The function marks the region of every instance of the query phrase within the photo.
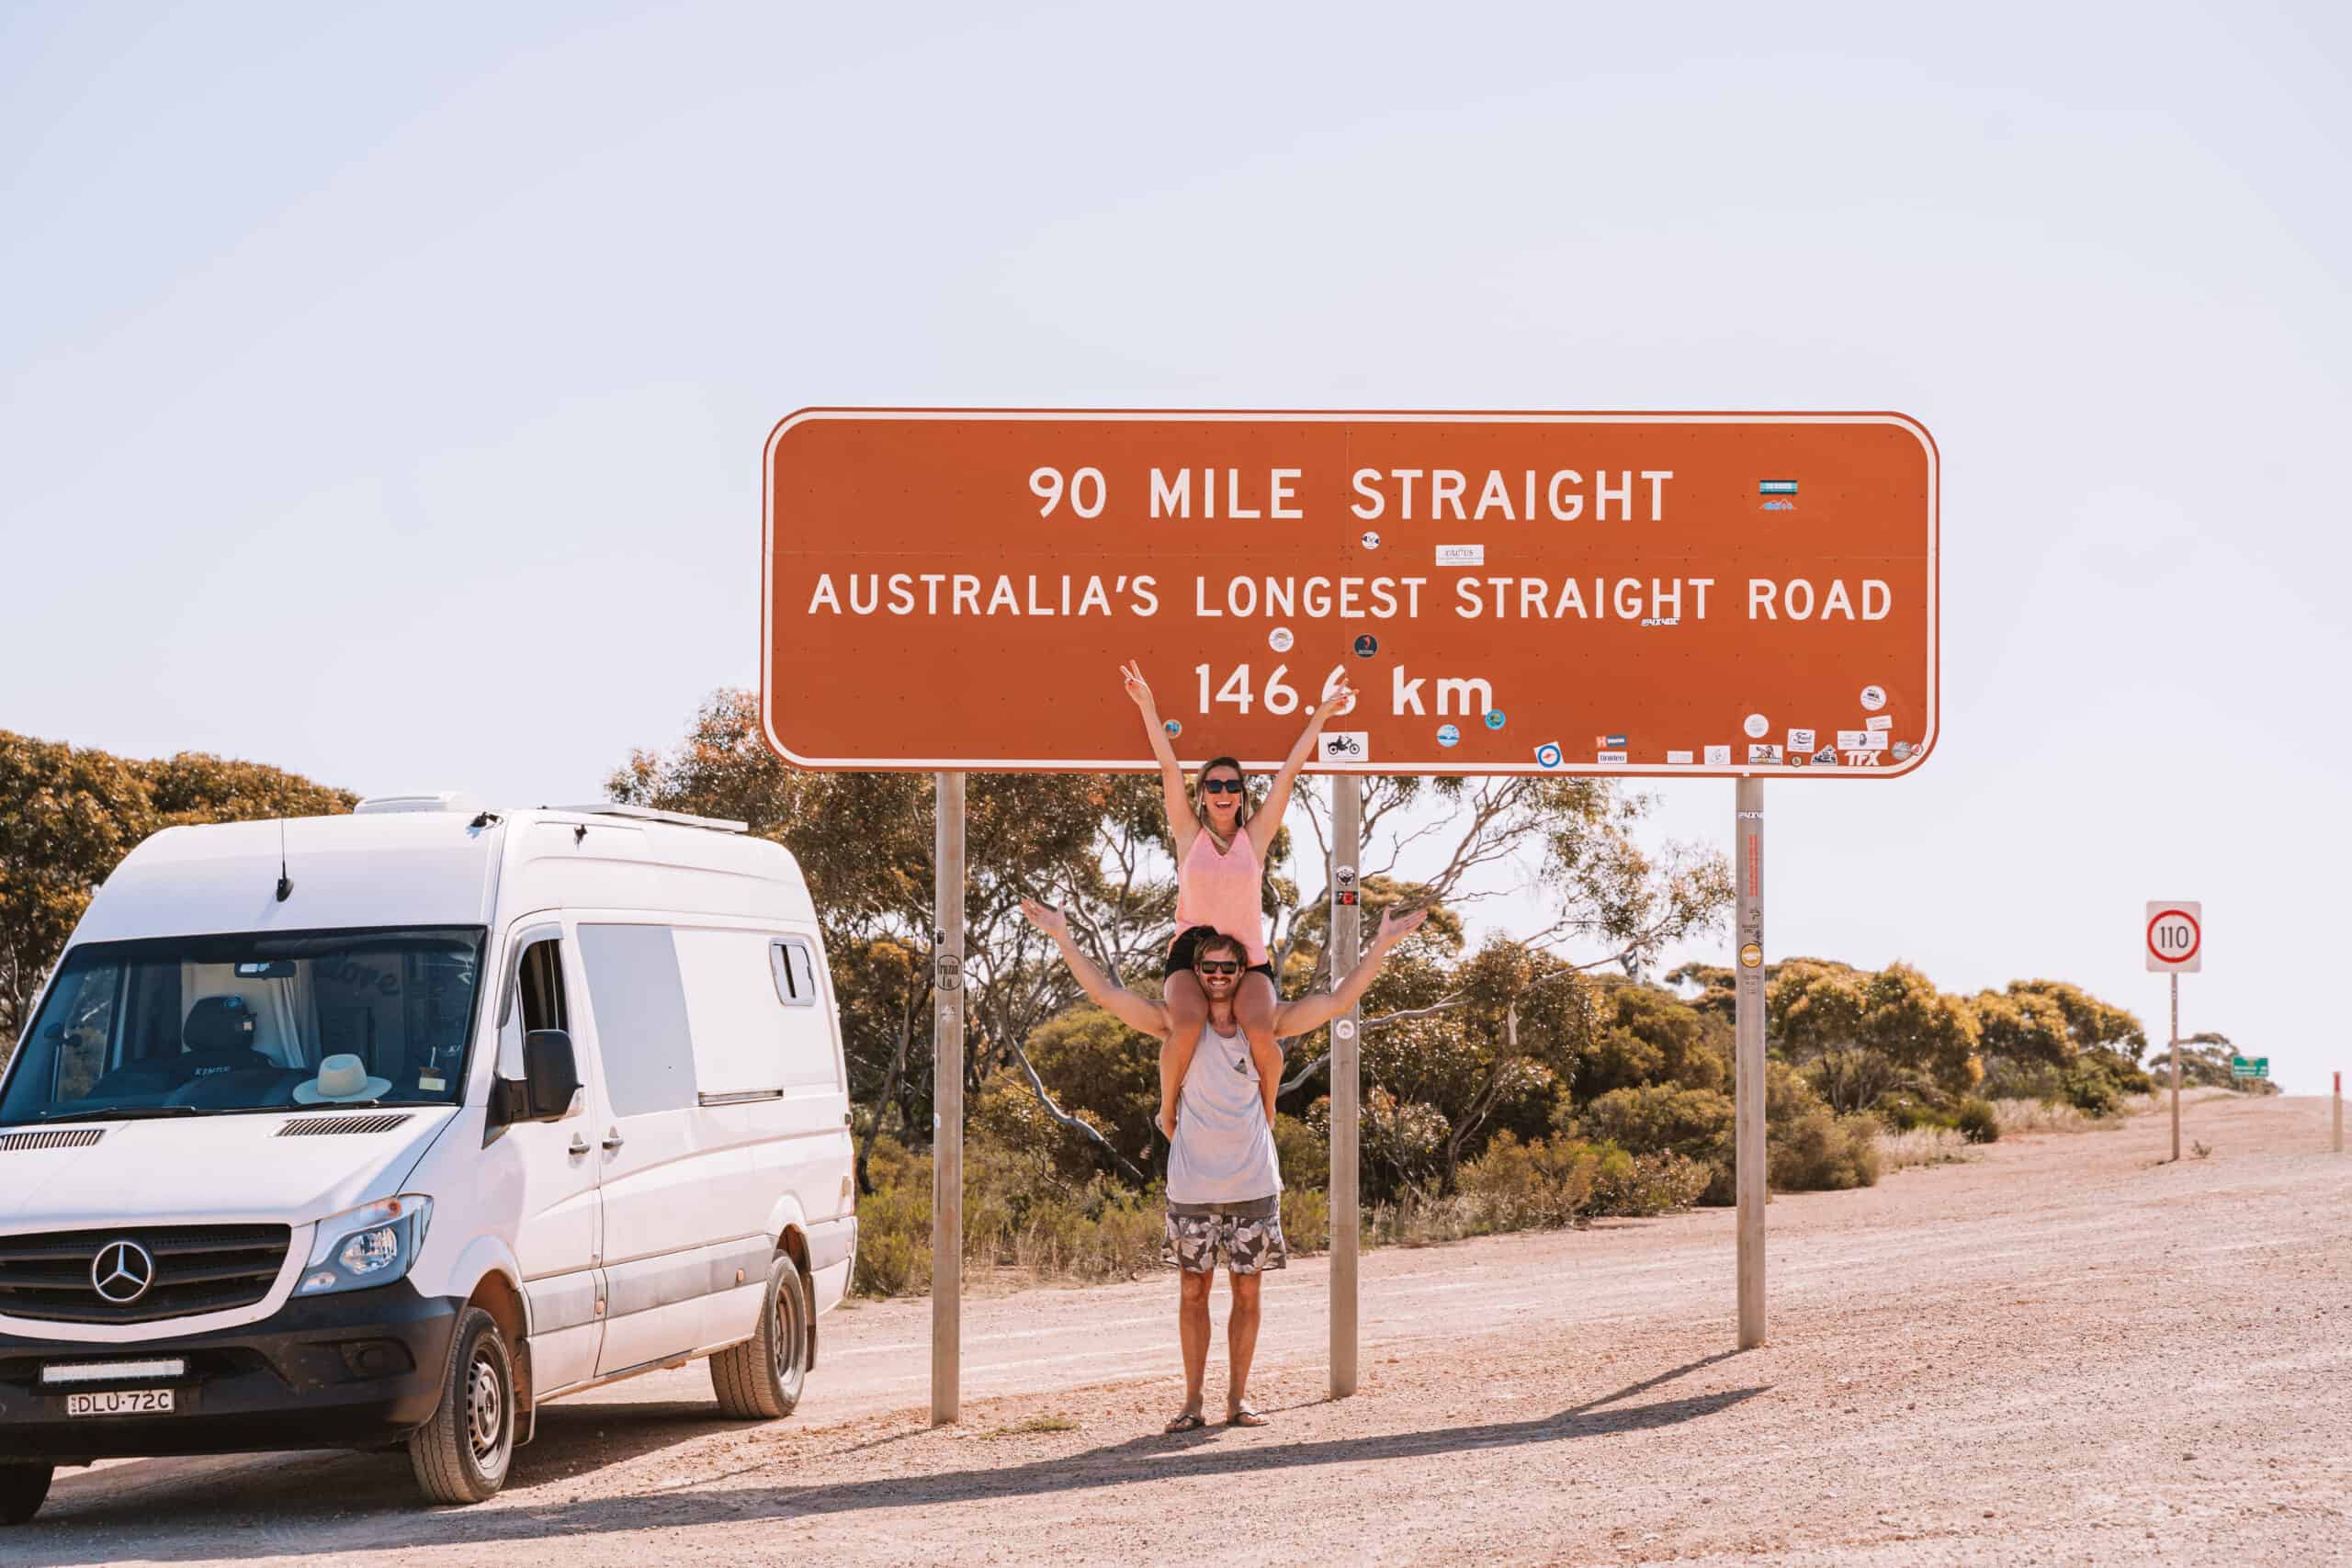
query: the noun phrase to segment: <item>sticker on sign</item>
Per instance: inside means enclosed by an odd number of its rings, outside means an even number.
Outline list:
[[[2147,971],[2167,973],[2201,972],[2201,902],[2184,900],[2162,900],[2148,902],[2145,941]]]

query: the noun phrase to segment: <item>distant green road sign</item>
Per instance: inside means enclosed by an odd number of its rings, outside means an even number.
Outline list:
[[[2267,1078],[2267,1057],[2249,1058],[2242,1056],[2233,1056],[2232,1072],[2233,1077],[2245,1078]]]

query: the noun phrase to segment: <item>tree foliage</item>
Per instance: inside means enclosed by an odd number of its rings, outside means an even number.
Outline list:
[[[98,750],[0,731],[0,1061],[26,1025],[33,998],[87,906],[92,892],[138,842],[162,828],[208,822],[348,812],[357,797],[273,767],[189,751],[158,761],[129,760]]]

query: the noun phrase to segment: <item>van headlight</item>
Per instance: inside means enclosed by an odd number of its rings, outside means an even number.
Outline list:
[[[413,1193],[376,1201],[321,1220],[311,1254],[294,1294],[303,1296],[370,1288],[396,1281],[408,1272],[424,1241],[430,1220],[432,1199]]]

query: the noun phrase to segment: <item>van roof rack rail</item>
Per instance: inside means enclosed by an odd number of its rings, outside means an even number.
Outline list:
[[[738,834],[749,833],[748,823],[741,820],[716,818],[632,805],[603,802],[562,807],[553,808],[565,812],[651,821]]]

